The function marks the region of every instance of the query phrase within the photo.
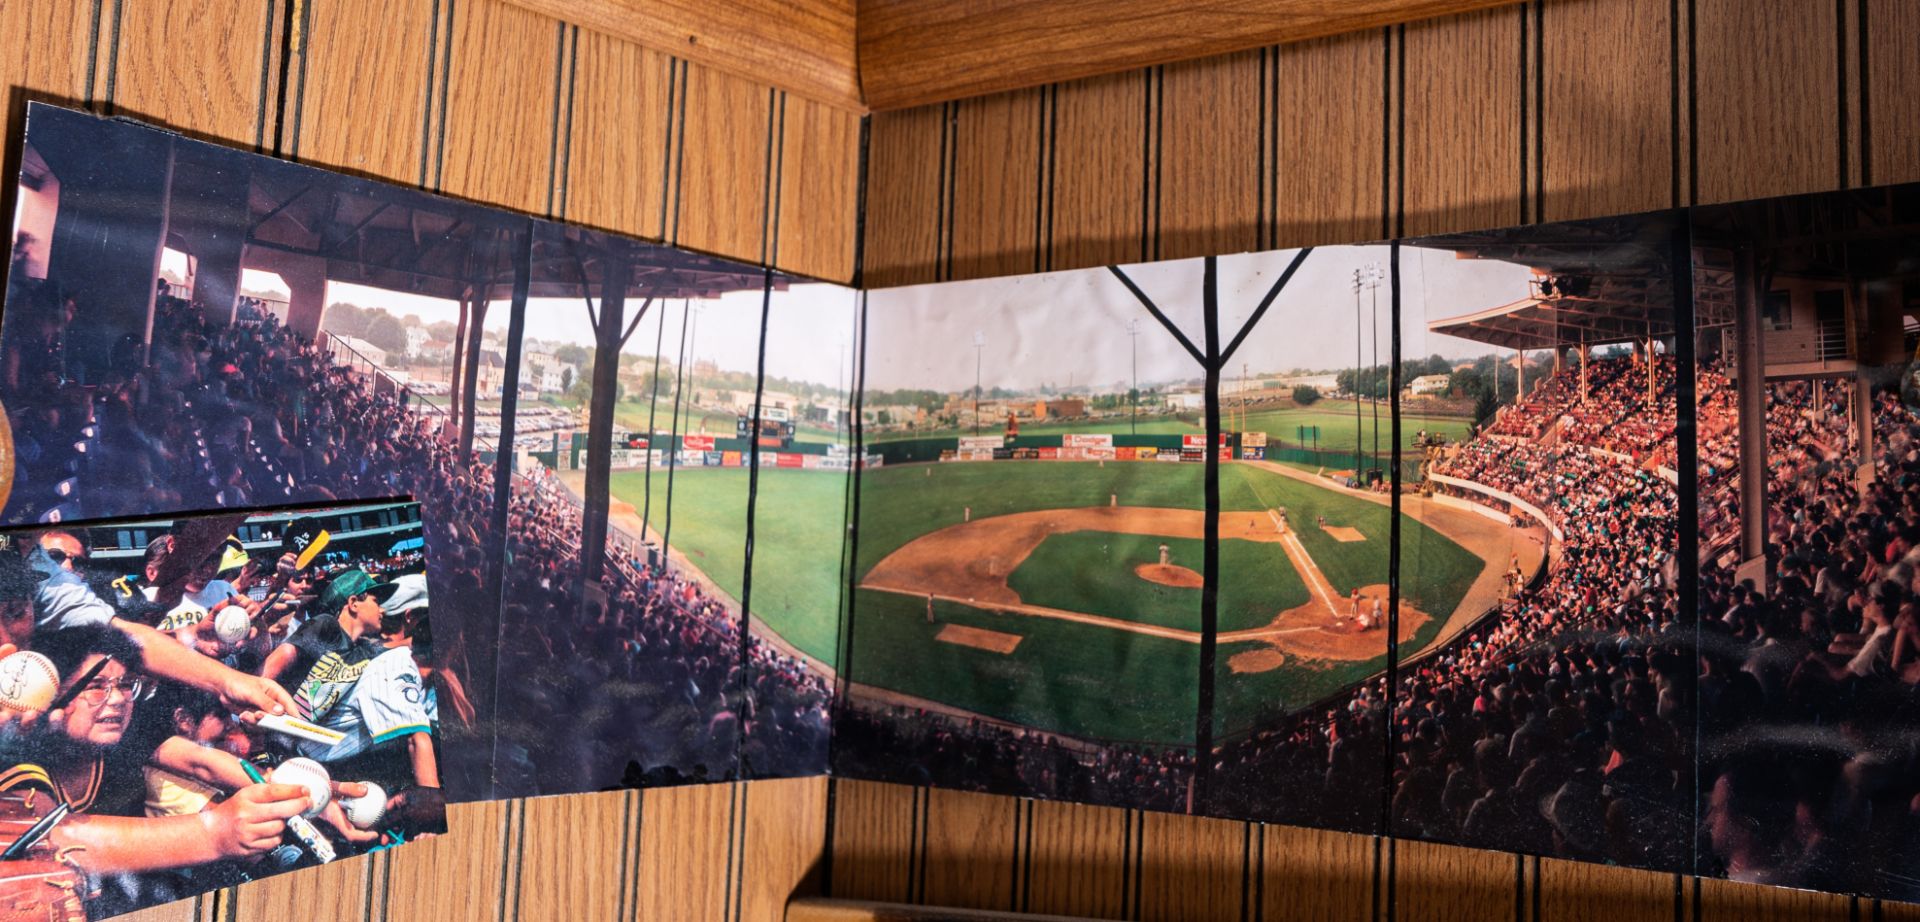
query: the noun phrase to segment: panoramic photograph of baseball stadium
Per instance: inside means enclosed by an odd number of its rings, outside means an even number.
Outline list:
[[[1692,866],[1692,619],[1679,604],[1678,399],[1691,379],[1674,292],[1676,216],[1656,215],[1458,234],[1407,241],[1401,249],[1405,355],[1445,357],[1444,367],[1406,368],[1402,400],[1410,409],[1435,399],[1460,401],[1472,421],[1465,436],[1429,439],[1414,453],[1401,503],[1455,523],[1432,532],[1402,532],[1400,619],[1447,618],[1431,643],[1403,648],[1392,689],[1389,818],[1393,835],[1673,871]],[[1426,610],[1432,585],[1464,582],[1450,612]]]
[[[1920,186],[1907,185],[1698,208],[1693,211],[1694,273],[1699,334],[1698,419],[1699,663],[1698,873],[1754,882],[1913,901],[1920,898],[1920,780],[1915,687],[1920,681],[1920,435],[1915,310],[1920,303]]]

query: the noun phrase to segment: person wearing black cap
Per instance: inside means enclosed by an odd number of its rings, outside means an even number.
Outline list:
[[[294,697],[300,718],[317,722],[351,690],[367,663],[384,651],[378,637],[384,612],[381,605],[400,588],[392,583],[380,583],[362,569],[346,570],[333,578],[315,604],[315,615],[268,655],[260,675],[280,683]]]

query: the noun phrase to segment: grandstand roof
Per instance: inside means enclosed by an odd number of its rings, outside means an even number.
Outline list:
[[[512,247],[528,245],[521,233],[534,226],[536,240],[552,236],[537,219],[380,182],[278,161],[245,162],[247,173],[248,246],[325,259],[328,279],[457,300],[471,286],[483,286],[489,298],[509,297],[513,278]],[[530,297],[599,296],[595,260],[610,246],[621,246],[635,265],[629,297],[711,298],[729,291],[761,288],[767,278],[759,267],[577,228],[567,234],[584,245],[560,259],[542,259],[536,241]],[[174,198],[217,200],[234,181],[235,162],[225,162],[227,151],[212,149],[200,163],[184,163],[176,170]],[[787,278],[775,274],[775,287],[786,288]],[[582,289],[583,277],[593,285],[591,292]]]
[[[1549,285],[1535,284],[1533,296],[1467,314],[1428,322],[1428,331],[1508,348],[1542,349],[1583,343],[1590,346],[1673,335],[1674,327],[1668,266],[1669,226],[1659,217],[1633,216],[1446,235],[1410,241],[1409,246],[1451,251],[1463,259],[1492,259],[1526,266]]]

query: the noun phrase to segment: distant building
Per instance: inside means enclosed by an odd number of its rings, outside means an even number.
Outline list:
[[[1086,400],[1079,398],[1061,398],[1053,400],[1042,401],[1037,409],[1036,418],[1070,418],[1086,416]]]
[[[1206,395],[1199,392],[1178,392],[1166,394],[1164,399],[1167,408],[1174,411],[1191,410],[1200,410],[1205,408]]]
[[[352,359],[351,355],[337,354],[349,351],[362,359],[382,368],[387,365],[388,355],[386,351],[365,340],[355,337],[335,334],[330,337],[336,346],[336,360],[345,363]]]
[[[1410,382],[1407,389],[1410,394],[1417,396],[1443,393],[1448,390],[1451,376],[1442,374],[1431,374],[1417,377]]]
[[[420,326],[405,327],[407,345],[406,353],[409,358],[417,357],[424,346],[431,338],[427,330]]]

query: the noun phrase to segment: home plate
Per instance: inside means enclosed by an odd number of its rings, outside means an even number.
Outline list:
[[[1011,653],[1021,642],[1024,638],[1018,635],[954,624],[946,624],[936,636],[936,640],[949,643],[966,646],[1002,654]]]
[[[1344,543],[1364,542],[1367,538],[1355,528],[1343,526],[1322,526],[1322,530],[1337,541]]]

